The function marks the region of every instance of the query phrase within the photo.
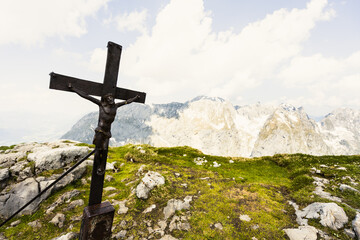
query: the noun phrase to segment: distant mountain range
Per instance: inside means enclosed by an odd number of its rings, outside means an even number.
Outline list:
[[[150,105],[134,103],[119,108],[116,118],[112,126],[111,146],[116,146],[131,143],[146,143],[157,147],[164,146],[168,147],[187,145],[212,155],[251,157],[273,155],[279,153],[302,153],[316,155],[351,155],[360,154],[360,111],[347,108],[340,108],[325,116],[321,121],[317,122],[310,118],[303,109],[286,104],[281,104],[277,106],[256,104],[244,106],[234,106],[228,101],[218,98],[200,96],[190,101],[183,103],[155,104]],[[91,143],[97,123],[98,113],[94,112],[86,115],[77,122],[62,138]]]

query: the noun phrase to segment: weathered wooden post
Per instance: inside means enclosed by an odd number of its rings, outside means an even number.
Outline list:
[[[95,130],[95,134],[93,143],[95,144],[95,153],[90,190],[89,205],[84,209],[79,240],[88,240],[111,239],[111,231],[114,214],[114,207],[108,202],[102,202],[102,196],[104,179],[108,149],[109,140],[111,136],[111,125],[115,118],[116,114],[117,108],[129,103],[134,102],[145,103],[146,94],[144,93],[116,87],[119,69],[120,58],[122,49],[120,45],[112,42],[108,42],[108,52],[104,80],[103,84],[88,81],[62,75],[54,73],[50,73],[50,88],[52,89],[75,92],[82,97],[98,105],[99,107],[99,115],[98,126]],[[123,99],[123,102],[115,103],[113,99]],[[101,100],[97,99],[89,95],[101,96]]]

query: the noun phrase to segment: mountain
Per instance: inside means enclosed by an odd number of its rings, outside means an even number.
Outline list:
[[[323,118],[320,122],[316,122],[307,115],[303,108],[297,108],[288,104],[282,104],[278,106],[257,104],[242,106],[233,106],[230,102],[223,99],[200,96],[184,103],[154,104],[149,105],[134,103],[119,108],[116,118],[112,126],[112,137],[109,145],[116,146],[133,143],[149,144],[158,147],[170,147],[187,145],[200,150],[207,154],[226,156],[235,156],[250,157],[272,155],[280,153],[302,153],[316,155],[351,155],[360,153],[360,111],[342,108],[334,111]],[[98,113],[89,113],[78,121],[62,138],[91,143],[97,123]]]

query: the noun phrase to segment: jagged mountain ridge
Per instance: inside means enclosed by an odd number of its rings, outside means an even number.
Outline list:
[[[288,104],[280,104],[280,106],[256,104],[244,106],[233,106],[230,102],[223,99],[200,96],[184,103],[154,104],[149,105],[135,103],[119,108],[116,118],[112,126],[112,137],[110,142],[111,146],[123,145],[127,143],[144,143],[159,147],[163,146],[167,147],[187,145],[199,149],[207,154],[227,156],[238,156],[247,157],[271,155],[279,153],[302,153],[316,155],[351,155],[360,153],[360,111],[346,108],[340,108],[327,115],[319,123],[312,120],[301,107],[297,108]],[[91,143],[97,122],[98,114],[94,112],[86,115],[77,122],[62,138]]]

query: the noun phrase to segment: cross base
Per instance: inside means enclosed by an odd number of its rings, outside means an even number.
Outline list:
[[[85,207],[84,209],[81,227],[79,240],[96,240],[100,239],[109,240],[111,239],[111,231],[114,215],[115,210],[113,206],[108,202],[102,202],[102,203],[89,206]]]

